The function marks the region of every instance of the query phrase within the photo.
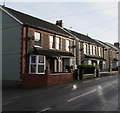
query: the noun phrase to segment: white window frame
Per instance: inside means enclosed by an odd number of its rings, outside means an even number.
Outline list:
[[[39,42],[40,42],[41,38],[41,33],[37,32],[34,32],[34,39],[35,43],[37,39]],[[40,47],[40,45],[36,45],[34,44],[35,47]],[[40,44],[40,43],[39,43],[39,44]]]
[[[99,46],[98,51],[100,57],[101,55],[101,48]]]
[[[49,46],[50,49],[54,49],[53,45],[54,47],[54,37],[53,36],[49,36],[49,44],[50,48]]]
[[[68,40],[66,40],[66,51],[68,51],[69,53],[70,49],[70,41]],[[68,45],[67,46],[67,44],[68,44]]]
[[[84,43],[84,54],[88,54],[88,44],[86,43]]]
[[[95,55],[95,46],[93,44],[93,55]]]
[[[31,55],[29,61],[29,73],[32,74],[45,74],[46,64],[46,57],[42,55],[35,55]],[[40,65],[44,65],[44,72],[42,73],[38,73],[38,66]],[[31,65],[36,65],[36,68],[35,73],[32,73],[31,70]],[[44,58],[44,63],[40,63],[38,62],[39,60],[39,56],[45,57]],[[32,62],[31,58],[34,56],[36,57],[36,63],[32,63],[31,60]]]
[[[58,37],[56,37],[56,49],[59,50],[60,48],[60,38]]]
[[[84,42],[84,54],[88,53],[86,51],[86,44]]]
[[[90,55],[92,55],[92,45],[90,45]]]

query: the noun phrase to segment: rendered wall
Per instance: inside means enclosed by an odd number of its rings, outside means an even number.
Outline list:
[[[21,80],[19,79],[20,75],[20,65],[21,49],[21,36],[22,28],[20,24],[14,19],[4,12],[2,10],[2,45],[3,43],[2,48],[2,58],[3,56],[2,63],[3,70],[2,76],[2,80]]]

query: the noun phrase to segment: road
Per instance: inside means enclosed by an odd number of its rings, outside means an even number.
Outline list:
[[[61,85],[54,86],[46,88],[42,88],[24,89],[4,89],[3,92],[3,111],[38,111],[37,113],[41,112],[50,111],[118,111],[119,107],[117,106],[119,105],[118,98],[119,97],[118,94],[118,75],[110,75],[112,76],[107,76],[96,78],[78,81],[76,81],[69,83]]]

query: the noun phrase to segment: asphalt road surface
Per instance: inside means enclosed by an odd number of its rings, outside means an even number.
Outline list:
[[[110,75],[112,76],[107,76],[90,79],[78,81],[76,81],[69,83],[61,85],[54,86],[46,88],[23,89],[4,89],[3,92],[3,104],[2,102],[3,111],[38,111],[38,113],[40,112],[51,111],[116,111],[120,110],[118,101],[120,96],[119,95],[119,85],[118,87],[119,80],[119,76],[117,75]]]

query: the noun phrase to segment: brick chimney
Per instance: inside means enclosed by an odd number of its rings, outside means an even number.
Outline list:
[[[118,48],[120,48],[120,43],[118,42],[114,43],[114,47],[115,46]]]
[[[63,21],[61,20],[57,20],[56,22],[56,26],[57,25],[63,28]]]

